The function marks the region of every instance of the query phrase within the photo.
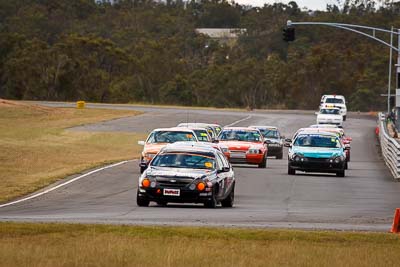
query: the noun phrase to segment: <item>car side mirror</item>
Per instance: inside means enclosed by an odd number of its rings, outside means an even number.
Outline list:
[[[138,141],[138,145],[140,145],[144,146],[145,145],[145,141]]]
[[[144,162],[142,162],[138,165],[142,168],[147,168],[148,166],[148,164]]]
[[[286,137],[285,142],[290,143],[293,141],[289,138],[287,138]]]
[[[220,169],[216,172],[220,173],[229,172],[230,170],[230,168],[228,167],[222,167],[222,169]]]

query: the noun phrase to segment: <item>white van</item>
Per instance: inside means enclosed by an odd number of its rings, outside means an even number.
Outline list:
[[[343,119],[343,121],[345,121],[347,116],[347,110],[346,103],[345,99],[343,95],[324,95],[321,97],[320,108],[320,109],[325,108],[339,108],[340,110],[340,114],[342,115]]]

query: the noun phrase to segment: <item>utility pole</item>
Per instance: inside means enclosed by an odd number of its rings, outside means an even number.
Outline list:
[[[400,131],[400,120],[399,122],[400,114],[400,29],[398,29],[398,51],[397,49],[398,54],[396,68],[396,94],[395,105],[396,109],[395,120],[395,124],[397,131]]]
[[[359,34],[374,40],[389,47],[390,47],[390,59],[388,93],[388,112],[390,112],[390,100],[391,72],[391,68],[392,50],[395,50],[398,54],[397,58],[396,71],[396,85],[395,106],[396,110],[395,115],[395,123],[397,131],[400,131],[400,28],[394,31],[393,26],[390,30],[367,26],[360,25],[339,23],[325,22],[293,22],[289,20],[287,22],[287,27],[284,31],[284,38],[288,28],[292,29],[294,36],[294,30],[293,26],[298,25],[311,25],[326,26],[333,27],[349,31]],[[376,32],[391,33],[391,39],[390,44],[383,40],[376,37]],[[393,46],[393,35],[397,35],[398,39],[397,47]],[[361,30],[372,30],[372,34],[370,34]]]
[[[392,54],[393,48],[392,50],[393,42],[393,27],[392,25],[391,30],[390,45],[391,45],[390,49],[389,64],[388,82],[388,86],[387,103],[387,115],[389,115],[391,111],[390,105],[391,99],[391,88],[392,70]]]

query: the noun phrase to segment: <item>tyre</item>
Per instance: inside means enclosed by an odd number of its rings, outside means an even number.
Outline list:
[[[336,176],[339,177],[345,177],[345,171],[343,168],[343,170],[336,172]]]
[[[276,157],[276,159],[283,159],[283,152],[281,151]]]
[[[296,174],[296,170],[290,167],[290,165],[288,165],[288,174],[291,175],[295,175]]]
[[[138,206],[141,207],[148,207],[150,202],[148,199],[141,197],[138,195],[137,196],[137,201],[136,201]]]
[[[348,162],[346,160],[344,169],[347,170],[348,168]]]
[[[265,154],[262,161],[259,165],[258,163],[258,167],[260,168],[266,168],[267,162],[267,158]]]
[[[233,207],[234,201],[235,185],[233,185],[232,189],[229,195],[223,200],[221,202],[222,207]]]
[[[216,191],[217,190],[213,189],[213,192],[211,200],[206,201],[204,204],[205,207],[208,208],[216,208],[216,207],[218,203],[216,199]]]
[[[157,201],[156,203],[160,206],[167,206],[168,202],[164,201]]]
[[[346,115],[343,116],[343,121],[346,121]]]

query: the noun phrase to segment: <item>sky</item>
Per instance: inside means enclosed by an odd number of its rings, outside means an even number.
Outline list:
[[[308,9],[315,10],[325,10],[327,4],[337,4],[337,0],[295,0],[295,1],[298,5],[300,8],[307,7]],[[280,1],[272,0],[237,0],[234,2],[236,2],[243,5],[262,6],[266,3],[272,4],[276,2],[280,2],[287,3],[291,1],[291,0],[288,1],[284,0]]]

